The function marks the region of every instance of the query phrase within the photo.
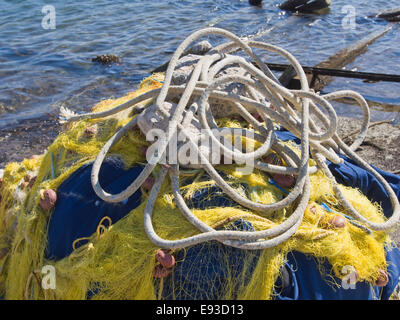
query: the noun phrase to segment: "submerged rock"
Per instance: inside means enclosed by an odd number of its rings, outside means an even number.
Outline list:
[[[100,63],[104,65],[107,65],[115,63],[120,63],[120,59],[118,56],[110,54],[103,54],[105,55],[100,55],[95,58],[92,58],[92,62],[96,62]]]

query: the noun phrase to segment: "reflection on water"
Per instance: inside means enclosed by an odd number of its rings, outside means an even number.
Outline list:
[[[381,10],[398,6],[398,0],[379,1],[375,0],[363,0],[351,1],[357,12],[356,29],[351,31],[342,29],[342,7],[349,4],[349,0],[334,0],[328,13],[321,15],[296,16],[279,10],[279,0],[264,1],[263,8],[249,6],[248,0],[203,0],[181,1],[174,0],[144,1],[108,1],[104,0],[76,1],[51,0],[56,10],[56,30],[46,30],[41,27],[44,2],[36,0],[12,1],[0,0],[2,7],[0,14],[0,129],[10,126],[22,120],[56,113],[61,104],[77,111],[87,110],[98,101],[105,98],[120,96],[133,89],[152,69],[168,60],[171,54],[183,39],[192,32],[206,26],[213,26],[225,28],[241,36],[260,34],[262,39],[290,50],[304,65],[313,65],[371,32],[388,25],[385,21],[375,20],[367,16]],[[393,25],[393,29],[369,47],[368,52],[355,60],[348,68],[360,71],[400,74],[400,25]],[[324,90],[355,89],[372,101],[400,105],[400,84],[382,82],[373,84],[366,84],[361,81],[337,78]],[[92,58],[105,53],[118,55],[123,60],[120,65],[104,66],[91,62]],[[339,113],[359,117],[359,109],[346,104],[335,104]],[[394,114],[375,109],[373,119],[391,118]],[[264,59],[273,62],[283,62],[275,57],[264,54]],[[218,37],[210,41],[219,42]]]

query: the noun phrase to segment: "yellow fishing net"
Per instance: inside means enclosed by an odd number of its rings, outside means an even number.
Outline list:
[[[79,246],[74,243],[76,248],[70,256],[58,261],[47,260],[45,256],[48,222],[51,214],[43,210],[39,204],[42,189],[56,189],[76,170],[96,157],[102,147],[118,128],[126,124],[134,116],[131,109],[125,113],[94,120],[85,120],[67,125],[44,154],[39,157],[9,164],[5,169],[1,190],[0,217],[0,294],[7,299],[85,299],[89,296],[93,299],[156,299],[162,297],[163,280],[153,278],[153,271],[156,265],[155,254],[158,248],[149,240],[144,231],[143,212],[148,194],[143,190],[142,204],[119,221],[110,225],[105,221],[99,221],[98,231]],[[224,276],[226,280],[218,292],[218,299],[271,299],[277,293],[273,288],[289,252],[296,251],[314,256],[319,262],[328,261],[332,267],[331,274],[343,278],[342,267],[353,266],[359,274],[359,281],[375,282],[379,275],[379,269],[387,270],[384,247],[391,243],[385,232],[368,233],[348,222],[344,228],[335,228],[327,222],[336,214],[326,210],[319,204],[324,203],[339,213],[343,211],[335,197],[331,184],[321,171],[311,175],[311,199],[303,221],[297,232],[287,241],[276,247],[260,251],[248,251],[240,257],[240,265],[235,266]],[[244,219],[252,224],[255,230],[264,230],[280,223],[292,213],[292,206],[264,217],[237,205],[193,210],[194,214],[203,221],[214,228],[223,228],[239,219]],[[199,233],[182,215],[175,205],[169,181],[165,180],[157,200],[153,216],[154,227],[159,236],[166,239],[179,239]],[[247,185],[250,199],[262,203],[272,203],[284,198],[285,192],[270,183],[268,174],[256,170],[248,176],[236,171],[234,166],[217,166],[232,186]],[[132,130],[111,149],[110,155],[120,157],[127,168],[146,162],[141,149],[148,144],[139,130]],[[374,222],[383,222],[384,218],[381,207],[370,201],[356,189],[342,186],[343,191],[355,209]],[[156,74],[142,82],[138,90],[118,99],[102,101],[91,110],[96,112],[112,108],[144,92],[161,86],[163,74]],[[200,169],[182,174],[180,180],[191,179],[191,183],[182,186],[182,192],[188,203],[196,191],[215,185]],[[44,290],[41,284],[42,277],[41,268],[46,265],[54,265],[56,273],[56,288]],[[175,298],[183,290],[176,281],[168,297]],[[229,262],[228,252],[220,245],[219,260]],[[239,121],[220,119],[225,126],[242,126]],[[27,185],[29,175],[37,177],[33,185]],[[200,249],[199,257],[192,263],[199,264],[204,262]],[[176,262],[177,266],[185,260],[184,256]],[[244,141],[255,146],[256,142]],[[333,281],[332,286],[342,285]],[[204,292],[203,297],[207,298],[208,293]],[[294,145],[288,144],[295,151]]]

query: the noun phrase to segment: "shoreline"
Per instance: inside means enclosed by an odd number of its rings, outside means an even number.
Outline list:
[[[9,129],[4,129],[0,130],[0,168],[4,168],[9,162],[19,162],[26,158],[30,158],[31,156],[44,153],[48,147],[54,140],[58,136],[61,126],[57,121],[57,117],[52,115],[51,117],[33,119],[21,122]]]
[[[20,162],[25,158],[29,158],[33,155],[42,154],[58,135],[62,127],[58,122],[58,117],[53,114],[45,118],[32,119],[21,123],[9,129],[4,129],[0,130],[0,168],[4,168],[9,162]],[[368,132],[364,141],[357,152],[361,157],[371,164],[385,171],[397,174],[400,174],[400,126],[395,125],[388,123],[382,123],[368,129]],[[338,132],[340,137],[345,139],[345,143],[351,143],[356,134],[348,136],[359,128],[362,120],[339,116],[339,127]]]

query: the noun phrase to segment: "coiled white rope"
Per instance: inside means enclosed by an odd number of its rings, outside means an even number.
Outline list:
[[[180,240],[168,240],[160,238],[155,232],[152,223],[152,214],[159,191],[166,177],[168,169],[163,166],[151,191],[145,209],[144,220],[146,233],[153,243],[163,248],[175,249],[191,246],[205,241],[216,240],[227,245],[249,250],[262,249],[275,246],[290,238],[301,224],[310,195],[309,174],[321,169],[332,182],[336,196],[348,213],[374,230],[389,230],[399,221],[400,211],[398,199],[388,183],[370,166],[354,152],[361,144],[367,132],[370,117],[368,105],[363,97],[356,92],[348,90],[336,92],[321,96],[310,90],[306,76],[299,62],[286,50],[267,43],[243,40],[228,31],[217,28],[208,28],[198,31],[186,38],[174,53],[170,61],[162,88],[145,93],[115,108],[102,112],[77,115],[65,109],[61,110],[62,121],[67,122],[105,117],[122,111],[142,101],[156,97],[156,108],[169,123],[167,137],[158,147],[158,156],[153,155],[137,178],[125,190],[118,194],[110,194],[102,189],[98,177],[103,160],[110,149],[132,128],[138,124],[138,117],[134,118],[111,138],[100,151],[93,165],[91,179],[94,190],[101,199],[110,202],[121,202],[136,192],[151,173],[165,152],[173,191],[177,206],[188,221],[202,233]],[[171,137],[178,132],[184,134],[193,150],[198,152],[201,166],[227,195],[236,202],[245,207],[267,217],[269,213],[291,205],[297,200],[297,205],[290,217],[279,225],[266,230],[252,232],[240,231],[215,230],[197,218],[186,205],[179,189],[179,165],[170,162],[166,151]],[[239,161],[254,160],[254,166],[264,172],[283,174],[295,174],[297,178],[294,186],[285,199],[272,204],[256,203],[237,193],[221,176],[199,148],[196,141],[186,129],[190,122],[194,116],[207,136],[224,156]],[[356,210],[345,197],[326,163],[326,159],[336,164],[344,162],[337,153],[342,152],[377,177],[389,195],[393,210],[392,217],[383,223],[372,223]],[[214,134],[215,130],[228,129],[232,128],[219,128],[212,114],[209,99],[218,99],[235,108],[258,132],[253,132],[254,138],[263,144],[255,152],[243,153],[224,139],[224,144]],[[216,34],[231,40],[212,49],[208,54],[200,58],[186,84],[179,86],[170,85],[180,57],[190,44],[202,37]],[[364,116],[360,133],[350,148],[337,135],[337,115],[329,101],[341,97],[351,97],[361,106]],[[301,84],[301,90],[290,90],[281,85],[275,76],[254,52],[253,47],[281,55],[294,67]],[[292,150],[276,140],[273,123],[278,123],[301,139],[300,158]],[[272,149],[283,157],[288,166],[273,165],[259,160]],[[235,75],[221,76],[221,71],[231,65],[239,66],[249,73],[250,77]],[[243,85],[246,89],[247,96],[235,94],[221,90],[221,86],[234,83]],[[165,110],[164,105],[169,96],[180,95],[179,103],[173,111]],[[266,126],[261,123],[249,112],[249,108],[255,109],[265,122]],[[251,60],[255,62],[255,66],[244,58],[231,54],[241,51],[248,55]],[[308,166],[310,151],[317,164],[316,168]],[[317,122],[325,128],[323,132],[310,116],[310,112],[314,114]],[[250,131],[240,128],[239,135],[245,136]],[[270,108],[268,103],[274,104],[274,109]],[[194,105],[189,105],[190,101],[195,101]],[[321,111],[319,107],[323,108],[327,114]]]

